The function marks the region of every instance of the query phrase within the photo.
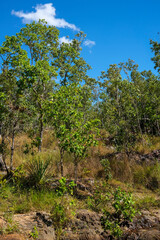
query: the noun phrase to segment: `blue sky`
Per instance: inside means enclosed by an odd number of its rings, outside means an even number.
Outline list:
[[[106,71],[110,64],[128,61],[129,58],[135,61],[139,66],[140,70],[153,70],[153,64],[150,59],[153,55],[150,49],[149,39],[159,41],[160,37],[157,33],[160,32],[160,20],[159,16],[160,8],[160,0],[136,0],[132,1],[120,0],[111,1],[105,0],[56,0],[52,1],[48,0],[42,1],[33,0],[21,1],[6,0],[6,1],[1,2],[0,27],[1,31],[0,38],[0,44],[5,40],[5,35],[14,35],[24,26],[24,22],[28,22],[41,16],[50,22],[50,24],[56,25],[59,28],[61,40],[64,41],[67,34],[72,39],[79,29],[80,30],[87,34],[87,40],[84,44],[82,54],[85,59],[93,68],[89,75],[95,78],[100,75],[101,71]]]

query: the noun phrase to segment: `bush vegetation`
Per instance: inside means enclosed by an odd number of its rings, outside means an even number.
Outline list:
[[[102,223],[105,230],[109,230],[111,234],[118,238],[121,234],[121,224],[126,220],[131,221],[135,214],[134,199],[135,191],[148,189],[150,196],[135,200],[135,206],[139,209],[159,206],[160,169],[159,156],[155,157],[155,161],[149,164],[139,163],[133,159],[135,153],[142,154],[159,149],[160,131],[160,95],[159,66],[160,44],[151,40],[151,48],[154,54],[153,61],[158,72],[154,74],[150,71],[139,71],[138,66],[130,59],[125,63],[113,64],[96,79],[91,78],[88,74],[90,67],[81,56],[82,45],[85,35],[81,32],[77,34],[71,43],[59,43],[59,32],[55,27],[49,26],[42,19],[38,22],[29,23],[14,36],[7,36],[0,49],[1,64],[0,81],[0,127],[1,131],[0,150],[0,156],[6,172],[5,176],[1,172],[0,193],[0,213],[22,213],[35,210],[44,210],[51,213],[51,217],[56,227],[57,238],[60,239],[63,229],[78,208],[88,208],[103,214]],[[93,178],[92,194],[85,200],[78,199],[78,193],[77,184],[80,178]],[[13,225],[9,225],[5,232],[11,232],[17,228]],[[31,233],[33,238],[37,236],[36,228],[35,232]]]

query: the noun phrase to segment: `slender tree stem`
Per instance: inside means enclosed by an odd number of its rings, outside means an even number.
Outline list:
[[[43,114],[41,111],[40,116],[40,128],[39,132],[40,130],[39,135],[39,139],[40,137],[39,141],[38,152],[41,152],[42,148],[43,133],[44,128],[43,119]]]
[[[12,138],[11,148],[11,152],[10,165],[10,169],[12,172],[13,168],[13,162],[14,148],[15,136],[15,132],[13,129]]]
[[[2,137],[2,160],[6,170],[7,174],[9,173],[6,163],[5,158],[6,158],[5,149],[5,138],[3,134]]]

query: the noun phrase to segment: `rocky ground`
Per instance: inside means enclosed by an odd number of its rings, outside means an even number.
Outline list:
[[[43,212],[34,212],[26,214],[17,214],[13,216],[13,221],[17,226],[18,232],[13,234],[4,235],[0,236],[0,240],[27,240],[31,239],[46,240],[56,240],[56,236],[54,228],[48,214]],[[74,218],[70,222],[67,228],[63,230],[62,240],[109,240],[113,239],[108,233],[103,231],[100,219],[101,215],[91,211],[87,210],[79,210]],[[124,227],[124,235],[119,239],[126,240],[160,240],[160,210],[155,210],[151,211],[142,211],[141,215],[137,215],[134,219],[133,222]],[[7,222],[1,216],[0,221],[0,229],[7,227]]]

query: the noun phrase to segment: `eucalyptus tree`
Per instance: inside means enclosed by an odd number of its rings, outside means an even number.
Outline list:
[[[3,84],[2,86],[1,75],[0,77],[0,135],[1,139],[0,150],[0,155],[2,156],[2,160],[4,165],[7,172],[8,174],[8,170],[6,162],[6,140],[8,129],[6,118],[7,114],[7,108],[5,102],[6,104],[6,95],[3,90]]]
[[[19,82],[22,77],[23,67],[28,64],[28,60],[26,51],[22,49],[22,44],[16,36],[8,37],[8,35],[0,48],[0,54],[2,65],[1,69],[0,82],[0,86],[1,104],[2,106],[0,111],[1,113],[0,122],[1,120],[2,144],[2,150],[3,160],[5,156],[4,153],[4,148],[7,137],[10,136],[11,138],[11,146],[10,167],[11,171],[13,167],[14,143],[15,139],[15,134],[23,127],[26,117],[25,111],[26,105],[25,96],[22,92],[21,85],[19,85]]]
[[[83,85],[83,90],[81,93],[83,96],[83,111],[86,112],[86,116],[89,115],[88,111],[90,110],[91,106],[91,101],[86,100],[90,98],[92,94],[93,96],[93,91],[95,87],[96,81],[94,78],[89,77],[88,72],[91,68],[91,66],[90,65],[86,63],[85,58],[81,57],[82,45],[84,40],[86,36],[83,32],[79,32],[71,42],[67,43],[61,43],[58,49],[57,56],[56,60],[51,64],[57,68],[58,72],[58,78],[60,82],[60,86],[67,86],[74,83],[78,85],[80,83],[82,87]]]
[[[80,55],[81,51],[81,44],[84,38],[84,34],[80,32],[72,41],[71,43],[59,43],[59,32],[56,28],[52,26],[48,26],[46,22],[40,19],[38,23],[26,24],[26,27],[22,28],[20,32],[17,36],[23,44],[28,50],[28,56],[30,59],[30,64],[24,69],[24,73],[23,78],[20,84],[24,86],[24,88],[28,87],[30,91],[31,102],[33,102],[33,108],[36,115],[39,127],[39,133],[37,138],[39,151],[41,151],[43,134],[44,125],[47,120],[45,115],[46,109],[46,104],[50,97],[54,87],[56,87],[55,81],[57,76],[60,81],[60,86],[66,86],[69,84],[75,83],[77,84],[81,82],[84,86],[84,90],[81,94],[86,95],[86,100],[91,92],[91,86],[89,90],[89,86],[93,85],[94,80],[87,75],[87,71],[91,68]],[[84,110],[90,107],[92,105],[87,105],[87,101],[85,101]],[[87,91],[85,90],[87,85]]]
[[[57,54],[59,43],[59,38],[58,40],[59,33],[58,29],[52,26],[48,26],[46,22],[40,19],[38,23],[33,22],[30,24],[26,24],[26,26],[20,30],[20,31],[17,35],[18,39],[23,43],[23,47],[27,49],[28,57],[30,61],[28,66],[24,68],[23,77],[20,83],[25,88],[29,88],[30,92],[30,99],[32,106],[33,111],[32,113],[35,117],[37,119],[38,131],[37,144],[38,142],[38,150],[41,151],[42,146],[43,132],[44,128],[44,124],[46,120],[45,114],[46,110],[46,101],[48,101],[52,92],[53,92],[53,88],[55,84],[55,77],[57,76],[56,69],[52,64],[57,56]],[[37,125],[35,128],[37,129]]]
[[[87,74],[87,71],[91,68],[81,56],[80,56],[82,48],[81,45],[85,37],[84,33],[80,31],[70,43],[61,43],[58,49],[57,53],[57,57],[53,63],[53,66],[57,67],[59,76],[60,78],[60,85],[65,86],[72,83],[76,83],[77,84],[81,82],[82,83],[86,82],[89,78]]]

